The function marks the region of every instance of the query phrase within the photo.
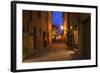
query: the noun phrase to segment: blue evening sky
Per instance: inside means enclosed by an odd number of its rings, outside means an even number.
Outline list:
[[[61,26],[63,23],[63,17],[62,19],[63,13],[61,12],[54,11],[52,14],[52,24],[59,26]]]

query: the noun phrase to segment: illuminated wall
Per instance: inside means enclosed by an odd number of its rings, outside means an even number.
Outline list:
[[[50,12],[48,12],[48,28],[49,36],[48,34],[49,38],[49,46],[52,42],[52,36],[51,32],[52,28],[52,13]]]
[[[62,37],[64,42],[66,43],[67,38],[66,37],[67,32],[68,28],[68,15],[67,17],[68,14],[67,13],[63,13],[63,30],[64,32],[63,37]]]

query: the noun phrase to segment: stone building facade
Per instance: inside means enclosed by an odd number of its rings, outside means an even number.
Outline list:
[[[50,25],[48,25],[48,12],[44,11],[43,12],[41,11],[31,11],[27,10],[29,11],[23,10],[23,60],[27,58],[28,56],[32,55],[33,52],[40,49],[45,48],[48,44],[49,46],[49,29],[48,29]]]

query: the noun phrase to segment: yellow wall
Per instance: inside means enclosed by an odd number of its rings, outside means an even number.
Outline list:
[[[65,43],[66,43],[67,38],[66,40],[67,29],[68,27],[67,28],[68,24],[67,14],[68,15],[67,13],[64,13],[63,20],[64,20],[63,25],[63,29],[64,33],[62,38]]]
[[[48,12],[48,25],[49,37],[49,46],[52,42],[51,32],[52,26],[52,21],[51,16],[52,18],[52,13],[50,12]]]

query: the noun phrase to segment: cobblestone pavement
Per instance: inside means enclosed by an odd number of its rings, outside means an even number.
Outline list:
[[[43,49],[37,51],[33,53],[33,55],[28,59],[24,60],[24,63],[31,62],[39,62],[52,61],[60,61],[67,60],[71,60],[75,59],[75,55],[74,57],[75,53],[75,52],[66,46],[66,44],[62,43],[53,43],[52,45]]]

